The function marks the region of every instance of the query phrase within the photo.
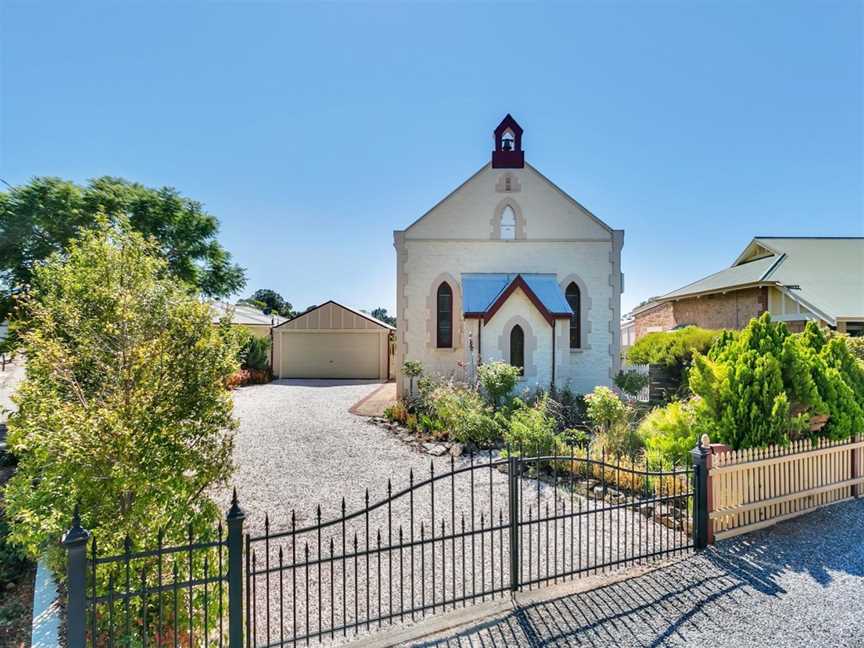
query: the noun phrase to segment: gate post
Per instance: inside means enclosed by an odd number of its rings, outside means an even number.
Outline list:
[[[243,576],[242,572],[243,556],[243,523],[246,515],[239,506],[235,487],[233,494],[231,507],[226,516],[228,531],[228,633],[228,648],[243,648]]]
[[[703,435],[699,440],[697,445],[691,452],[693,464],[693,515],[692,524],[693,540],[695,548],[700,550],[706,548],[709,542],[710,525],[709,512],[709,487],[708,480],[710,449],[708,435]]]
[[[514,456],[512,452],[508,452],[508,494],[510,531],[510,573],[511,577],[510,590],[514,592],[518,591],[520,585],[519,578],[519,541],[520,530],[519,509],[519,477],[517,473],[522,458]]]
[[[63,536],[62,543],[67,552],[67,612],[66,616],[67,630],[67,642],[69,648],[85,648],[86,640],[86,544],[90,536],[89,532],[81,527],[80,520],[79,507],[76,503],[74,510],[71,528]]]

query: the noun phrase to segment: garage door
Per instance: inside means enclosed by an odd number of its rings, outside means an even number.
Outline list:
[[[287,378],[336,378],[377,379],[379,375],[379,341],[381,336],[376,333],[349,333],[343,332],[323,333],[284,332],[281,338],[281,357],[280,376]]]

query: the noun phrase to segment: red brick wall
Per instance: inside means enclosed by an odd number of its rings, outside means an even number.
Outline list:
[[[674,302],[674,317],[676,325],[685,324],[692,324],[709,329],[727,328],[732,329],[741,329],[754,317],[758,316],[767,309],[767,288],[753,288],[721,294],[708,295],[697,298],[690,298]]]
[[[752,288],[725,293],[688,298],[673,302],[668,302],[635,316],[636,336],[638,340],[652,327],[662,326],[662,330],[668,330],[678,325],[694,325],[710,329],[728,328],[733,329],[741,329],[754,317],[758,316],[768,308],[768,288]]]
[[[668,330],[675,326],[674,309],[672,303],[663,303],[645,312],[635,315],[636,340],[642,337],[653,327],[660,327],[660,330]]]

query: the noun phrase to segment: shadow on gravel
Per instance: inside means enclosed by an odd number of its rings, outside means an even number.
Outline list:
[[[521,607],[501,618],[471,627],[451,636],[412,644],[416,647],[579,646],[605,647],[683,645],[710,645],[710,640],[745,608],[758,608],[761,599],[775,599],[787,593],[779,582],[783,572],[807,573],[824,588],[832,580],[831,571],[864,577],[864,554],[860,540],[864,532],[864,500],[840,504],[766,530],[720,543],[716,546],[643,575],[588,591]]]

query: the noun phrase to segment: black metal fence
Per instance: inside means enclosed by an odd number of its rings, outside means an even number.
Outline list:
[[[361,509],[349,513],[344,499],[329,516],[318,506],[313,524],[299,524],[295,512],[286,528],[274,529],[266,518],[262,533],[243,534],[244,517],[235,497],[227,518],[227,535],[219,525],[212,537],[193,541],[191,533],[181,545],[134,551],[128,540],[123,555],[99,557],[96,543],[76,522],[64,538],[68,551],[68,646],[225,646],[241,648],[306,645],[345,638],[388,625],[587,575],[599,574],[705,546],[707,498],[702,446],[694,450],[692,464],[653,468],[572,448],[494,453],[430,462],[428,476],[409,473],[407,486],[395,490],[389,481],[382,497],[375,502],[367,489]]]

